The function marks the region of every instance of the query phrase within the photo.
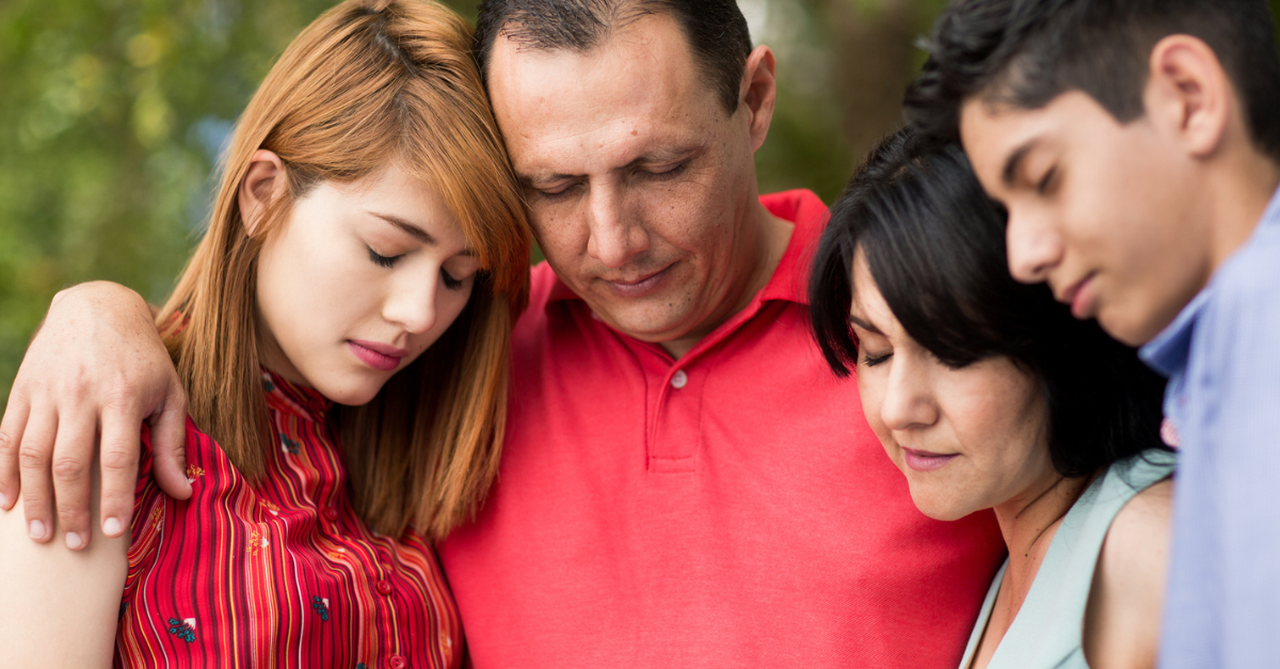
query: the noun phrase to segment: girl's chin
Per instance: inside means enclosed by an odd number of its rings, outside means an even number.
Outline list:
[[[354,407],[362,406],[367,404],[377,397],[384,384],[363,384],[358,386],[350,386],[338,389],[317,388],[325,397],[335,404]]]

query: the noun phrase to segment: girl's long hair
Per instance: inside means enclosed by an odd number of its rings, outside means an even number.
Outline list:
[[[452,11],[430,0],[348,0],[327,11],[294,40],[271,70],[239,120],[224,161],[209,228],[156,320],[188,392],[191,417],[201,429],[216,439],[233,463],[251,479],[263,475],[268,418],[261,381],[256,297],[257,258],[265,240],[279,231],[296,201],[321,181],[353,182],[394,162],[444,198],[482,265],[469,303],[457,320],[424,355],[393,377],[371,403],[358,407],[335,406],[330,416],[348,465],[356,510],[376,531],[395,536],[411,526],[436,539],[476,512],[496,473],[506,417],[510,334],[514,319],[527,304],[530,237],[520,195],[471,53],[472,29]],[[237,193],[257,149],[274,151],[285,163],[286,192],[272,202],[250,235],[241,217]]]

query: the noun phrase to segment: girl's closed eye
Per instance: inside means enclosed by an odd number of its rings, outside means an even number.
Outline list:
[[[378,253],[371,247],[366,246],[369,255],[369,259],[375,264],[384,268],[390,268],[394,267],[398,260],[403,257],[403,254],[391,256],[385,256]]]

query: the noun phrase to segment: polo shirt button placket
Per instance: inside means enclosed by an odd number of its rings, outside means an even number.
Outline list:
[[[684,370],[678,370],[673,375],[670,382],[673,388],[678,389],[684,388],[688,382],[688,376]]]

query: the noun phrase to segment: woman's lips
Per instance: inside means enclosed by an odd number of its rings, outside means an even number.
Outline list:
[[[406,350],[380,343],[357,340],[348,340],[348,345],[352,352],[363,362],[371,367],[383,371],[392,371],[398,367],[402,358],[408,354]]]
[[[946,465],[960,454],[938,454],[925,451],[903,448],[904,458],[908,467],[917,471],[930,471],[938,469]]]

